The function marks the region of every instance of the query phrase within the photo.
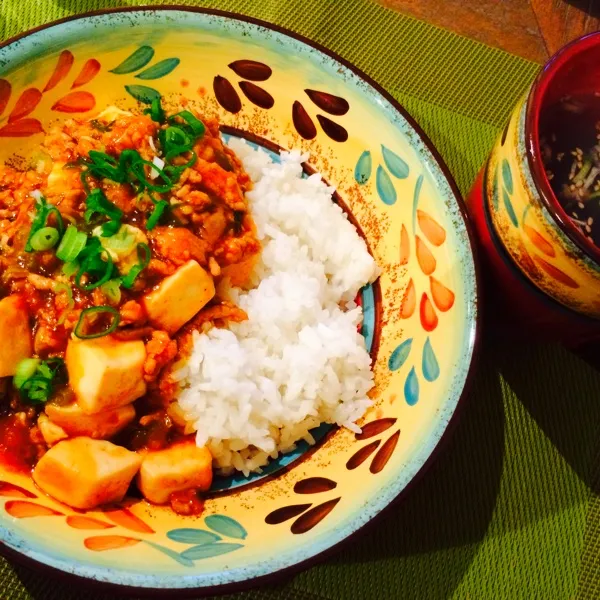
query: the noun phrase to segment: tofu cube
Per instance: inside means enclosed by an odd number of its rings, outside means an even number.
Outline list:
[[[145,346],[141,340],[131,341],[118,341],[109,336],[93,340],[70,340],[67,347],[65,358],[70,385],[84,414],[93,414],[129,404],[146,393],[146,385],[143,376],[143,367],[146,356]]]
[[[24,297],[20,295],[11,295],[0,300],[0,338],[1,342],[0,347],[0,377],[14,376],[18,363],[22,360],[32,356],[32,337],[27,310]]]
[[[209,489],[212,482],[212,455],[206,447],[198,447],[193,439],[189,439],[162,450],[148,452],[143,459],[142,465],[137,478],[137,484],[144,497],[151,502],[161,504],[168,502],[171,493],[194,488],[204,491]]]
[[[68,438],[68,435],[63,428],[52,422],[44,413],[39,415],[37,425],[46,444],[50,447],[62,440]]]
[[[95,440],[85,437],[78,437],[72,439],[61,441],[51,448],[38,462],[33,472],[33,479],[42,490],[59,501],[77,509],[91,509],[103,504],[122,501],[132,479],[140,468],[141,458],[135,453],[104,440]]]
[[[85,413],[77,402],[68,405],[46,404],[45,411],[51,422],[64,430],[69,437],[85,436],[97,439],[106,439],[113,436],[131,422],[136,415],[134,407],[130,404],[90,415]]]
[[[145,295],[144,300],[144,305],[150,321],[154,326],[172,334],[198,313],[215,295],[215,289],[212,277],[195,260],[190,260],[182,266],[174,273],[163,280],[156,289]]]

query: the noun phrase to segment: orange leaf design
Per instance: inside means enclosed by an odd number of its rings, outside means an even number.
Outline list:
[[[99,61],[95,59],[90,59],[83,65],[81,72],[77,76],[72,84],[71,89],[84,85],[91,81],[98,73],[100,71],[101,65]]]
[[[416,294],[414,282],[411,277],[408,285],[403,297],[401,305],[400,313],[400,317],[404,319],[410,318],[414,312],[416,305]]]
[[[16,518],[27,518],[43,516],[62,516],[63,513],[42,505],[27,501],[19,500],[13,500],[6,502],[5,509],[8,514]]]
[[[53,111],[68,113],[75,113],[86,112],[94,108],[96,102],[94,97],[90,92],[84,91],[77,91],[75,92],[71,92],[57,101],[52,107]]]
[[[534,255],[534,259],[537,264],[550,276],[564,285],[571,288],[575,289],[579,287],[579,284],[568,275],[553,265],[549,263],[545,260],[538,256]]]
[[[8,118],[9,123],[16,121],[30,114],[38,105],[42,98],[42,94],[37,88],[28,88],[19,97]]]
[[[67,517],[66,521],[67,525],[75,529],[87,530],[94,529],[106,529],[115,527],[115,525],[104,522],[94,518],[76,515]]]
[[[455,294],[440,282],[432,276],[430,276],[431,295],[435,305],[440,311],[445,312],[452,308],[455,298]]]
[[[44,93],[52,89],[67,76],[74,62],[74,55],[68,50],[61,51],[61,53],[54,71],[43,90]]]
[[[404,224],[402,226],[400,240],[400,265],[404,265],[407,264],[410,256],[410,245],[408,233]]]
[[[416,240],[416,249],[417,259],[421,269],[425,275],[431,275],[435,271],[436,265],[436,260],[435,258],[429,249],[419,236],[415,236]]]
[[[426,293],[423,293],[420,304],[420,315],[421,323],[424,329],[429,332],[433,331],[437,327],[438,323],[438,318],[432,305]]]
[[[139,539],[115,535],[107,535],[103,536],[93,536],[85,539],[84,544],[87,549],[98,552],[103,551],[117,549],[135,545],[141,541]]]
[[[555,257],[556,253],[554,248],[551,243],[546,240],[539,232],[530,226],[524,223],[523,228],[526,234],[534,245],[544,254],[550,257]]]
[[[430,243],[436,246],[440,246],[446,241],[446,233],[444,228],[440,225],[427,213],[421,210],[417,210],[418,223],[421,230]]]
[[[31,492],[17,485],[4,481],[0,481],[0,496],[8,497],[31,498],[36,498],[37,496]]]
[[[11,85],[8,81],[4,79],[0,79],[0,115],[3,113],[9,101],[11,94],[12,89]]]
[[[115,508],[113,509],[106,509],[104,513],[106,517],[116,524],[127,529],[141,533],[147,533],[151,534],[156,532],[137,516],[128,509],[126,508]]]
[[[0,129],[0,137],[26,137],[43,132],[42,124],[36,119],[27,118],[11,123],[9,123]]]

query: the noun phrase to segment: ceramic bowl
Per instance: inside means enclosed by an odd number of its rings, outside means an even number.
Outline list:
[[[0,537],[9,551],[66,573],[106,583],[150,589],[219,591],[305,563],[348,538],[397,498],[430,459],[456,410],[470,372],[477,330],[477,281],[469,230],[455,187],[433,149],[395,101],[356,69],[309,41],[244,17],[207,11],[154,9],[118,11],[79,17],[50,25],[19,37],[0,48],[0,159],[26,153],[40,143],[41,134],[54,120],[75,117],[89,118],[111,103],[131,110],[159,95],[181,95],[206,114],[219,115],[226,135],[243,136],[269,150],[298,147],[311,153],[309,165],[337,188],[337,198],[365,237],[383,272],[377,283],[362,290],[360,298],[366,315],[361,331],[372,354],[376,379],[374,405],[362,421],[362,434],[325,426],[314,431],[315,447],[303,446],[273,462],[260,477],[217,479],[201,517],[179,517],[167,509],[132,498],[108,509],[79,512],[57,503],[34,487],[28,476],[0,467]]]

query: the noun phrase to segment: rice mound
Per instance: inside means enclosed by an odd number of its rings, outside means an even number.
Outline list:
[[[274,162],[266,152],[254,149],[242,140],[233,139],[228,143],[240,158],[254,183],[254,189],[246,195],[264,249],[253,276],[254,287],[248,290],[230,287],[229,296],[248,313],[248,320],[225,329],[214,328],[206,333],[194,332],[194,350],[185,367],[173,375],[183,384],[178,400],[187,422],[194,426],[198,446],[207,445],[213,454],[215,467],[225,474],[237,470],[246,473],[258,470],[279,453],[293,450],[296,442],[303,439],[315,443],[309,431],[323,422],[339,424],[359,433],[356,423],[371,403],[366,393],[374,386],[370,357],[357,327],[362,320],[362,309],[353,302],[360,288],[378,277],[379,271],[364,242],[341,208],[332,201],[332,189],[323,182],[318,174],[303,179],[301,163],[309,157],[296,151],[281,154],[281,163]]]

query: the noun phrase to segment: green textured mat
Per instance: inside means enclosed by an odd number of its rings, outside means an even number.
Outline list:
[[[346,549],[324,563],[300,574],[285,584],[226,597],[247,600],[410,599],[600,599],[600,374],[559,347],[499,346],[486,339],[472,393],[455,432],[442,455],[409,496],[383,520]],[[233,10],[289,28],[334,50],[376,79],[407,108],[429,135],[449,165],[463,194],[467,191],[516,100],[536,74],[539,66],[398,14],[366,0],[255,0],[181,1],[177,4]],[[0,41],[43,22],[90,10],[150,3],[112,0],[0,0]],[[111,598],[43,577],[0,559],[0,599],[102,600]]]

